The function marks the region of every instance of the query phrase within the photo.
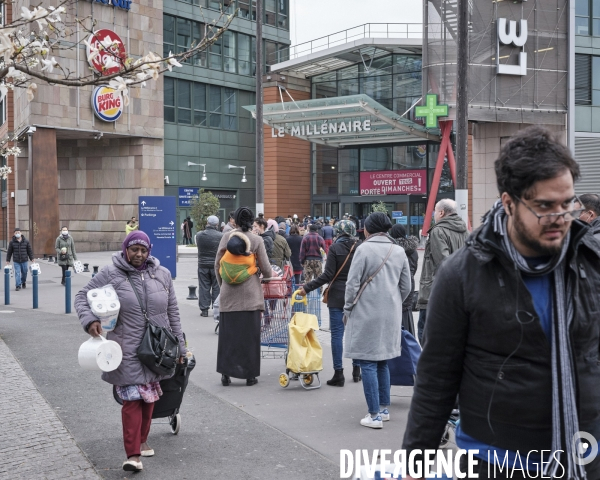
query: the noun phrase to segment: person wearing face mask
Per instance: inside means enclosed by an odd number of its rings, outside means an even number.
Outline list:
[[[143,231],[132,231],[124,240],[121,252],[112,255],[112,264],[103,268],[75,297],[75,307],[81,324],[86,332],[93,337],[98,337],[102,332],[100,321],[93,315],[87,300],[87,292],[111,284],[115,289],[121,305],[115,329],[106,335],[107,339],[117,342],[123,351],[123,360],[116,370],[102,373],[102,380],[115,386],[116,393],[123,402],[122,412],[123,438],[127,458],[122,465],[124,471],[138,472],[144,469],[140,458],[154,456],[154,451],[147,443],[155,403],[162,394],[160,381],[169,377],[156,374],[141,363],[136,354],[146,332],[146,322],[139,303],[147,307],[147,316],[153,324],[163,327],[169,327],[179,341],[181,357],[178,362],[183,363],[187,352],[181,326],[177,301],[170,272],[160,264],[158,259],[150,255],[152,246],[148,237]],[[98,406],[87,406],[92,411]]]
[[[12,257],[13,261],[15,274],[16,290],[18,291],[22,288],[26,288],[27,273],[28,265],[28,259],[33,261],[33,254],[31,245],[27,239],[22,235],[18,226],[14,231],[14,235],[8,246],[7,253],[6,264],[9,265]]]
[[[65,274],[69,267],[73,267],[74,261],[78,261],[73,238],[69,234],[67,226],[63,226],[60,234],[57,238],[55,244],[55,248],[59,265],[62,270],[62,279],[61,284],[65,286]]]

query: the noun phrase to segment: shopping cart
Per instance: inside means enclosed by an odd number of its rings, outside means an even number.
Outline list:
[[[287,367],[288,365],[288,349],[284,353],[284,357],[286,365],[286,369],[285,373],[280,374],[279,379],[280,386],[284,388],[288,387],[291,381],[299,381],[301,386],[307,390],[317,389],[321,387],[321,384],[319,376],[320,371],[322,371],[322,362],[320,362],[320,369],[301,371],[293,371]],[[298,294],[298,292],[294,292],[292,295],[291,304],[293,310],[296,306],[296,312],[308,313],[309,302],[307,296],[303,297]],[[318,340],[314,337],[314,343],[319,344]],[[318,383],[313,386],[315,379]],[[320,345],[318,345],[318,350],[321,350]],[[287,347],[289,348],[289,337]]]
[[[317,316],[318,322],[319,327],[321,327],[321,314],[322,294],[322,290],[323,289],[319,288],[315,290],[308,293],[305,298],[307,299],[308,305],[304,307],[302,303],[294,303],[292,306],[292,314],[298,312],[302,312],[312,314]],[[295,291],[299,288],[303,286],[302,284],[298,285],[294,284],[293,287],[293,291]]]
[[[284,358],[285,352],[288,346],[288,326],[291,315],[291,301],[292,283],[291,279],[280,279],[266,280],[262,282],[265,306],[261,321],[261,354],[262,358],[269,358],[273,359]]]

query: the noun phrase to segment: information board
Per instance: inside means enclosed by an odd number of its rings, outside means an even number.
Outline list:
[[[139,208],[140,230],[144,231],[150,238],[152,245],[151,255],[157,258],[160,262],[160,264],[169,270],[173,279],[176,278],[176,255],[177,251],[176,230],[176,201],[175,197],[156,196],[139,196]]]

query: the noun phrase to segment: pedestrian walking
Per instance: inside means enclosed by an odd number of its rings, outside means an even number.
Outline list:
[[[402,326],[414,337],[416,337],[412,308],[414,300],[415,290],[415,282],[414,277],[418,268],[418,255],[417,248],[420,241],[414,236],[407,236],[404,226],[399,224],[395,224],[390,231],[390,236],[395,239],[398,244],[404,249],[409,262],[411,278],[411,290],[407,298],[403,301],[402,310]]]
[[[334,373],[333,378],[327,381],[327,385],[343,387],[345,383],[342,360],[343,352],[343,340],[345,328],[343,321],[345,298],[346,283],[356,248],[359,244],[354,223],[344,219],[336,225],[337,236],[335,242],[331,245],[323,273],[299,289],[302,296],[328,283],[327,294],[324,294],[329,311],[329,315]],[[361,377],[360,364],[358,360],[352,360],[353,369],[352,374],[354,382],[360,381]]]
[[[14,234],[8,245],[6,259],[6,265],[10,265],[11,257],[13,261],[14,274],[16,286],[18,292],[21,288],[25,289],[26,285],[28,268],[28,260],[33,261],[33,252],[30,242],[22,234],[18,227],[14,229]]]
[[[126,235],[130,233],[135,230],[139,230],[139,224],[136,219],[136,217],[132,217],[126,224],[125,231]]]
[[[278,233],[286,240],[289,234],[288,231],[289,230],[288,226],[285,221],[284,222],[280,222],[278,226],[280,228],[279,229]]]
[[[186,234],[187,228],[187,219],[184,219],[184,220],[181,225],[182,239],[182,243],[183,245],[187,245],[188,244],[187,237],[187,232]]]
[[[486,215],[483,224],[470,236],[466,246],[444,261],[437,272],[428,306],[424,348],[418,364],[418,373],[403,443],[408,458],[412,452],[438,448],[440,437],[459,393],[460,421],[455,433],[457,448],[474,450],[478,465],[468,468],[463,458],[459,465],[462,472],[473,471],[479,479],[504,478],[538,478],[544,463],[544,478],[581,479],[600,479],[600,455],[583,455],[590,438],[577,438],[583,432],[595,439],[600,438],[600,370],[598,366],[600,266],[600,249],[591,229],[578,219],[585,209],[575,194],[574,184],[580,177],[580,168],[567,147],[548,130],[535,126],[522,130],[504,144],[494,165],[500,199]]]
[[[275,236],[274,232],[267,230],[268,225],[267,221],[262,218],[258,217],[254,220],[253,227],[253,233],[261,237],[264,243],[266,252],[270,262],[272,262],[273,256],[274,242]]]
[[[193,221],[192,221],[190,216],[186,217],[186,222],[184,227],[184,231],[186,240],[186,244],[192,244],[193,226],[194,226]]]
[[[289,261],[291,255],[291,251],[289,246],[286,240],[284,235],[280,234],[279,226],[275,220],[268,220],[268,227],[269,231],[273,232],[274,236],[274,243],[272,257],[272,264],[277,266],[283,270],[285,262]]]
[[[73,238],[69,234],[68,228],[64,225],[61,230],[61,234],[56,238],[55,245],[56,255],[58,260],[58,264],[62,270],[62,277],[61,284],[66,285],[65,274],[69,268],[74,266],[74,261],[77,261],[77,255]]]
[[[236,227],[234,217],[233,219],[234,212],[230,212],[228,219],[228,222],[223,229],[224,234],[229,232],[235,229]]]
[[[364,227],[366,239],[356,250],[348,275],[346,284],[344,313],[347,319],[344,348],[344,357],[359,360],[362,375],[363,387],[369,413],[360,421],[361,425],[371,428],[382,428],[382,422],[390,420],[390,378],[387,360],[397,357],[401,354],[401,314],[403,301],[409,295],[411,287],[409,263],[405,253],[386,232],[393,226],[387,215],[381,212],[373,212],[365,221]]]
[[[600,197],[595,194],[584,194],[579,197],[585,210],[580,217],[581,220],[589,224],[593,232],[596,239],[600,240]]]
[[[300,230],[296,222],[290,228],[290,234],[286,240],[290,248],[290,262],[291,260],[294,276],[294,281],[296,285],[300,285],[303,271],[303,267],[300,261],[300,254],[301,246],[303,238],[300,234]]]
[[[304,270],[304,279],[306,283],[321,275],[322,271],[323,258],[320,250],[325,248],[325,243],[323,239],[317,232],[318,228],[316,224],[310,224],[309,231],[304,237],[301,245],[299,258]]]
[[[435,206],[435,224],[428,230],[428,238],[425,248],[423,264],[420,280],[418,303],[419,312],[418,327],[418,340],[423,345],[423,334],[426,318],[428,301],[437,269],[446,258],[463,246],[468,234],[467,225],[457,213],[455,201],[450,199],[442,199]]]
[[[334,227],[331,225],[335,222],[331,221],[326,224],[326,225],[322,227],[322,234],[325,244],[325,252],[328,253],[329,249],[333,242],[333,239],[335,235]]]
[[[219,306],[220,314],[217,360],[217,372],[222,374],[221,381],[223,386],[229,386],[232,378],[246,379],[246,385],[251,386],[258,382],[257,378],[260,374],[260,361],[261,357],[260,344],[261,312],[265,309],[262,283],[256,272],[256,265],[261,270],[264,280],[272,277],[272,269],[265,248],[264,240],[250,231],[253,227],[253,213],[248,207],[240,207],[233,213],[237,229],[222,236],[215,262],[215,270],[220,288]],[[242,283],[228,283],[233,276],[223,280],[224,271],[236,271],[235,279],[242,279]],[[247,274],[242,270],[245,266],[249,267]],[[249,258],[250,262],[245,262],[245,258]]]
[[[215,271],[215,261],[220,241],[223,235],[219,230],[219,217],[212,215],[207,218],[207,224],[204,230],[197,233],[195,238],[195,242],[198,250],[198,277],[199,293],[198,291],[200,314],[203,317],[208,317],[208,310],[215,301],[219,294],[220,290]]]
[[[157,375],[139,361],[137,352],[146,331],[147,321],[142,312],[140,302],[147,310],[147,316],[156,325],[169,328],[179,340],[181,356],[179,362],[183,363],[186,350],[175,292],[170,272],[160,265],[159,260],[150,255],[152,246],[148,237],[143,231],[134,231],[127,236],[122,245],[122,251],[112,255],[112,264],[103,268],[75,297],[75,307],[80,321],[85,331],[94,337],[100,336],[102,332],[100,321],[93,315],[87,300],[87,291],[111,284],[116,292],[121,306],[116,327],[106,335],[108,339],[117,342],[123,351],[123,360],[116,370],[102,373],[102,380],[117,387],[116,392],[123,402],[121,413],[124,445],[127,459],[122,466],[123,470],[136,472],[143,469],[141,457],[154,456],[154,450],[147,444],[154,404],[162,394],[159,381],[169,377]],[[95,407],[86,405],[92,412]]]

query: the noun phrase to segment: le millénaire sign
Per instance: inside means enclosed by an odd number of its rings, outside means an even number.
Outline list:
[[[91,0],[96,3],[101,3],[106,5],[110,5],[114,7],[121,8],[125,10],[129,11],[131,7],[132,0]]]
[[[338,133],[356,133],[371,130],[371,120],[366,120],[362,121],[356,120],[357,121],[341,122],[326,122],[319,125],[315,124],[310,124],[291,127],[290,136],[300,136],[305,137],[317,135],[326,135]],[[282,126],[278,128],[272,128],[271,135],[274,138],[285,136],[285,130]]]
[[[360,172],[360,195],[366,196],[383,195],[414,194],[420,194],[424,195],[427,193],[426,174],[426,170],[407,170],[385,171]]]

